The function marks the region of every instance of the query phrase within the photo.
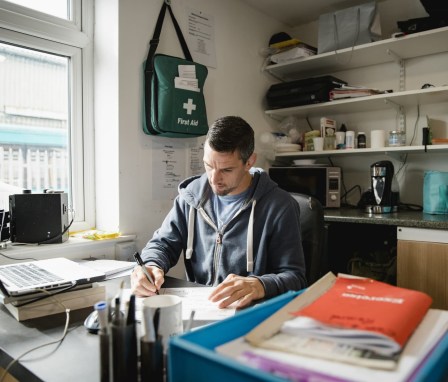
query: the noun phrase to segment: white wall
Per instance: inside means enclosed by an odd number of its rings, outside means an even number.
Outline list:
[[[152,142],[169,142],[169,139],[144,135],[142,128],[143,66],[162,0],[96,0],[95,91],[97,166],[97,229],[118,229],[124,234],[137,234],[137,248],[142,248],[158,227],[172,204],[171,200],[156,200],[152,193],[153,171]],[[270,83],[277,81],[260,71],[264,59],[258,52],[267,46],[271,35],[282,30],[310,43],[317,43],[316,22],[292,30],[236,0],[174,0],[171,5],[182,30],[186,31],[186,14],[189,7],[214,16],[217,69],[210,68],[205,90],[209,123],[221,115],[241,115],[253,126],[257,133],[276,129],[279,124],[266,117],[263,111],[263,99]],[[412,154],[407,157],[407,170],[401,173],[400,183],[403,202],[420,204],[424,168],[448,170],[445,157],[441,154],[426,156]],[[447,83],[447,55],[438,55],[429,60],[414,60],[407,65],[407,85],[411,88],[422,82]],[[381,2],[383,32],[387,34],[393,32],[395,21],[424,16],[419,0],[388,0]],[[347,80],[396,89],[398,85],[398,69],[391,63],[374,68],[367,68],[356,71],[332,73],[338,76],[347,76]],[[344,166],[347,190],[358,183],[364,190],[369,184],[368,171],[370,164],[384,157],[380,155],[370,157],[338,159],[336,165]],[[356,131],[395,125],[395,112],[391,110],[384,113],[363,113],[341,116]],[[166,17],[158,52],[172,55],[183,56],[170,19]],[[421,115],[428,113],[441,122],[442,129],[446,128],[448,118],[446,105],[434,105],[421,109]],[[416,119],[416,107],[407,110],[407,125],[409,133],[417,125],[417,141],[421,141],[421,127],[425,125],[425,119]],[[175,141],[186,148],[192,139]],[[265,168],[268,164],[261,158],[257,165]],[[388,158],[398,166],[400,158]],[[355,202],[360,196],[353,194]]]
[[[152,142],[169,142],[170,139],[144,135],[142,128],[143,65],[147,55],[148,46],[162,2],[161,0],[96,0],[96,44],[95,52],[96,68],[95,92],[97,165],[97,229],[118,229],[123,233],[136,234],[140,250],[158,227],[172,204],[172,200],[155,200],[152,194]],[[209,123],[222,115],[239,115],[248,121],[257,132],[269,131],[271,121],[263,114],[262,101],[268,85],[272,80],[260,71],[262,60],[258,50],[266,47],[271,35],[283,29],[279,23],[253,10],[236,0],[174,0],[171,7],[186,38],[187,8],[197,9],[214,17],[215,41],[217,68],[210,68],[205,88],[207,111]],[[182,52],[170,19],[166,15],[158,52],[182,57]],[[187,146],[192,139],[176,140],[178,144]],[[263,166],[263,158],[256,165]],[[118,19],[118,29],[113,25]]]

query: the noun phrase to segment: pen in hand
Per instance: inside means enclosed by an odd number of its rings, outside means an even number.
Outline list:
[[[139,266],[140,266],[148,281],[155,286],[155,283],[148,271],[140,256],[138,252],[134,252],[134,257]],[[159,292],[156,287],[156,294],[159,294]]]

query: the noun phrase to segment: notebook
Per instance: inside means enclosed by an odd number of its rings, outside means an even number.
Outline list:
[[[14,296],[19,296],[34,293],[38,289],[52,290],[73,287],[80,285],[104,280],[106,276],[104,272],[99,271],[81,265],[73,261],[63,258],[55,258],[50,259],[18,263],[0,266],[0,279],[2,286],[2,292]]]

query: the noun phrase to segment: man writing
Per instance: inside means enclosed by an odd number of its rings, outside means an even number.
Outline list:
[[[304,256],[301,241],[298,204],[287,192],[279,188],[262,169],[253,168],[256,158],[254,151],[254,131],[241,117],[228,116],[217,119],[209,129],[204,146],[204,158],[205,174],[184,180],[179,186],[179,193],[171,210],[160,227],[142,251],[142,258],[155,284],[150,283],[138,266],[131,275],[132,292],[139,296],[151,296],[163,285],[165,273],[175,265],[183,252],[186,271],[188,280],[209,286],[217,286],[208,298],[223,308],[235,302],[237,308],[242,308],[261,298],[270,298],[290,290],[300,290],[306,286]]]

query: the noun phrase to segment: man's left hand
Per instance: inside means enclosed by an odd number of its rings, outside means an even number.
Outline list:
[[[250,305],[252,301],[262,299],[265,295],[264,285],[255,277],[244,277],[233,274],[229,274],[223,282],[215,288],[215,290],[209,295],[209,300],[213,302],[219,302],[219,308],[224,308],[237,301],[236,308],[242,308]]]

